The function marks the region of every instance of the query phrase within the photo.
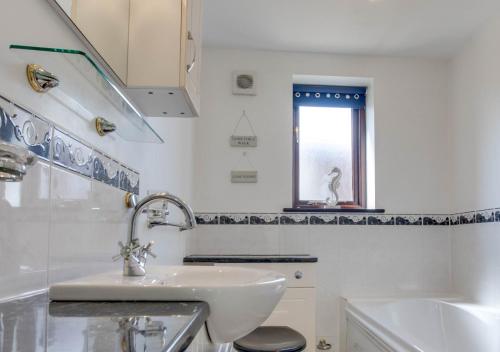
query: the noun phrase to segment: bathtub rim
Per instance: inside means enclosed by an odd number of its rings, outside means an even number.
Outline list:
[[[376,340],[386,345],[386,349],[391,352],[423,352],[420,348],[410,343],[403,338],[396,332],[372,318],[355,305],[362,303],[381,304],[409,300],[422,300],[431,301],[454,306],[460,309],[465,309],[460,305],[471,305],[476,310],[482,310],[486,308],[489,312],[492,307],[482,305],[460,296],[449,295],[445,297],[441,296],[400,297],[382,298],[349,298],[343,297],[343,308],[345,324],[344,338],[347,339],[347,319],[351,318],[363,331]],[[343,346],[347,346],[345,341]]]
[[[347,301],[344,309],[346,314],[346,341],[348,334],[348,321],[350,319],[366,334],[372,339],[376,341],[383,348],[389,352],[422,352],[421,350],[408,343],[396,334],[371,318]]]

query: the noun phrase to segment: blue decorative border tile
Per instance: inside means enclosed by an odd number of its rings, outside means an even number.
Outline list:
[[[367,224],[370,225],[395,225],[395,220],[394,216],[390,215],[369,215],[368,217]]]
[[[211,213],[197,213],[196,215],[195,213],[195,218],[198,225],[218,225],[219,223],[219,217],[217,214]]]
[[[418,215],[396,215],[396,225],[403,226],[418,226],[422,225],[422,216]]]
[[[432,225],[446,226],[450,225],[450,220],[449,215],[425,215],[423,218],[423,225],[427,226]]]
[[[476,223],[484,223],[495,222],[495,210],[493,209],[488,209],[490,210],[486,210],[478,211],[476,213]]]
[[[94,150],[93,171],[93,178],[96,180],[115,187],[118,188],[120,184],[120,177],[121,165],[116,161],[104,154],[98,151]]]
[[[219,218],[220,224],[222,225],[231,224],[244,225],[248,225],[249,223],[249,216],[246,214],[221,214]]]
[[[306,214],[281,214],[280,217],[280,224],[285,225],[307,225],[309,222],[309,216]]]
[[[58,165],[88,177],[92,177],[92,170],[93,152],[91,147],[87,145],[66,133],[55,127],[52,143],[52,154],[53,162]]]
[[[119,180],[119,187],[123,190],[129,192],[134,193],[138,195],[139,193],[139,180],[140,176],[139,173],[127,167],[128,166],[121,165]]]
[[[218,224],[225,225],[229,224],[242,225],[361,225],[378,226],[382,225],[391,226],[445,226],[477,223],[500,222],[500,209],[489,209],[487,210],[475,211],[456,214],[427,214],[423,215],[409,214],[401,214],[397,215],[387,214],[357,214],[299,213],[252,213],[248,214],[226,213],[220,214],[216,222],[214,219],[215,214],[209,214],[213,217],[208,220],[200,218],[199,224]]]
[[[36,114],[0,95],[0,140],[8,143],[25,147],[46,161],[52,161],[52,165],[70,170],[81,175],[123,190],[139,194],[140,174],[125,165],[121,164],[112,158],[97,150],[79,138],[61,128],[57,127],[49,120]]]
[[[366,216],[362,215],[340,215],[339,218],[339,225],[366,225]]]
[[[52,133],[52,127],[49,122],[16,106],[0,97],[0,140],[4,141],[11,144],[24,147],[31,151],[38,156],[47,161],[50,159],[50,152]]]
[[[458,214],[453,214],[451,215],[450,216],[450,225],[454,225],[453,226],[461,224],[460,223],[460,215]]]
[[[312,214],[311,213],[309,223],[310,221],[310,225],[337,225],[338,223],[338,216],[333,214]]]
[[[475,219],[475,213],[473,212],[468,212],[466,213],[461,213],[460,216],[460,224],[473,224],[476,222]]]
[[[253,225],[278,225],[279,223],[279,218],[278,214],[274,213],[269,213],[267,214],[250,214],[250,224]]]

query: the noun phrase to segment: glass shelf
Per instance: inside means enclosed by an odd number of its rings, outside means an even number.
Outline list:
[[[117,128],[116,133],[125,140],[137,142],[163,143],[163,140],[148,123],[137,108],[133,105],[127,97],[105,73],[89,55],[82,51],[76,50],[17,45],[13,44],[10,48],[24,65],[37,64],[57,76],[60,82],[59,86],[50,90],[46,93],[73,111],[82,118],[91,122],[97,117],[102,117],[116,124]]]

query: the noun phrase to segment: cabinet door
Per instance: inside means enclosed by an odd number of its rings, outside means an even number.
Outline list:
[[[178,87],[181,52],[180,40],[181,36],[181,28],[182,12],[181,0],[130,0],[130,33],[129,46],[128,87]]]
[[[181,86],[184,86],[191,102],[195,114],[198,115],[200,110],[201,70],[202,36],[202,22],[203,0],[183,0],[183,20],[185,23],[184,30],[182,34],[183,42],[184,55],[181,68]]]
[[[125,83],[127,82],[128,46],[129,32],[129,2],[121,0],[73,0],[72,2],[66,1],[63,5],[66,10],[68,15],[79,29],[121,80]]]
[[[298,331],[304,335],[307,341],[307,346],[306,351],[315,351],[315,311],[315,288],[288,288],[283,297],[274,310],[272,314],[263,325],[274,326],[288,326],[293,329]]]

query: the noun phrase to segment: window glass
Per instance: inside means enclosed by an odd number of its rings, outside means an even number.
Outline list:
[[[339,167],[343,174],[338,190],[340,202],[350,202],[354,201],[353,188],[353,169],[352,109],[348,108],[304,106],[299,106],[299,158],[300,172],[299,196],[300,200],[324,201],[331,196],[328,187],[331,178],[328,174],[335,167]]]

